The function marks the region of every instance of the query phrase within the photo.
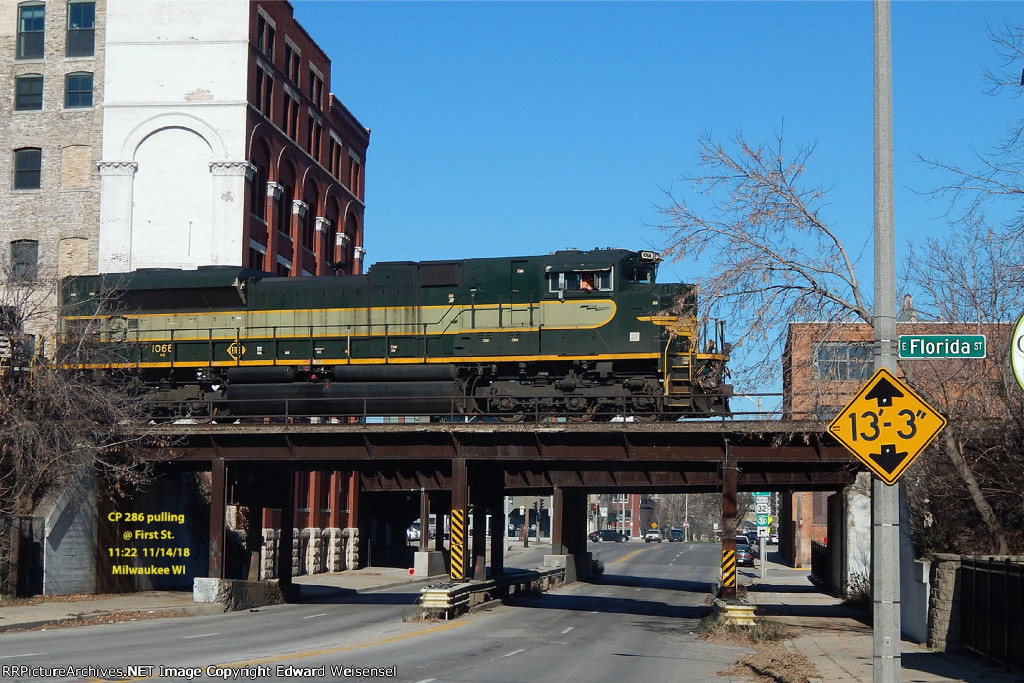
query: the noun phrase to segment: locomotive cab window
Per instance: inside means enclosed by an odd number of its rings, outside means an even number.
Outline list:
[[[547,274],[549,285],[549,292],[555,293],[560,291],[575,292],[612,291],[612,272],[608,270],[592,271],[550,272]]]
[[[641,265],[627,264],[623,267],[622,274],[623,280],[627,282],[648,283],[654,284],[655,279],[656,266],[647,264]]]

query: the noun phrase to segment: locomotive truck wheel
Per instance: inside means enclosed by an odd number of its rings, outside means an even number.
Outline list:
[[[567,416],[570,422],[579,423],[583,423],[592,420],[597,411],[598,407],[597,403],[593,403],[584,410],[584,412],[575,414],[571,414]]]

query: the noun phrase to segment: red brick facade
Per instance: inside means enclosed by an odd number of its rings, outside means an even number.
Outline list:
[[[295,20],[290,2],[252,2],[250,13],[250,56],[248,80],[247,158],[253,167],[246,199],[247,231],[245,265],[283,275],[361,273],[364,218],[364,172],[369,133],[330,91],[330,60]]]

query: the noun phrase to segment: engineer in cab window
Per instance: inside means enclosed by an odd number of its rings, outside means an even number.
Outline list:
[[[580,289],[589,292],[594,290],[592,276],[584,275],[581,279]]]

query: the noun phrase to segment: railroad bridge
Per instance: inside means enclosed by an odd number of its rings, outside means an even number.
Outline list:
[[[464,560],[452,563],[452,578],[483,578],[487,533],[485,515],[490,514],[491,572],[501,574],[505,531],[504,496],[521,494],[552,495],[551,526],[552,553],[572,557],[586,554],[586,494],[614,492],[723,492],[723,539],[734,537],[736,492],[762,490],[836,490],[851,482],[861,466],[829,435],[824,422],[781,420],[709,420],[669,422],[546,422],[534,423],[452,422],[397,424],[176,424],[153,427],[153,435],[161,440],[167,467],[206,470],[212,474],[209,577],[225,577],[225,511],[227,503],[282,510],[278,576],[284,584],[290,582],[294,480],[296,471],[339,470],[351,471],[357,494],[346,501],[354,518],[359,492],[404,491],[419,495],[421,519],[426,520],[430,509],[473,518],[472,542],[452,535],[453,557],[465,552]]]

